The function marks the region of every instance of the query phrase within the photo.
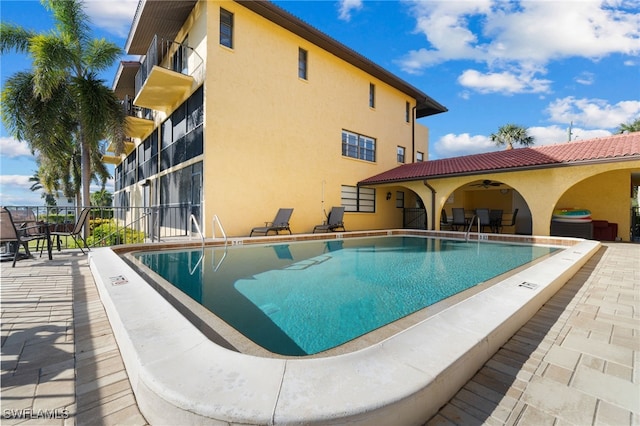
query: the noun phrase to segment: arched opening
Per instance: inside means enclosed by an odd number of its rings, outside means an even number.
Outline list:
[[[494,227],[494,232],[524,235],[532,235],[532,215],[528,204],[518,190],[504,182],[498,180],[478,179],[461,185],[449,194],[442,207],[441,219],[441,229],[447,228],[460,230],[460,226],[452,226],[454,209],[463,209],[466,223],[470,222],[478,209],[489,210],[492,217],[500,217],[498,225]],[[448,224],[442,220],[446,214]]]

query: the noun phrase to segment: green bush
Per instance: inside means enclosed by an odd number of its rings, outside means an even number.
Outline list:
[[[145,233],[125,228],[118,228],[113,220],[100,219],[92,221],[94,226],[91,234],[87,239],[88,246],[109,246],[123,244],[143,243],[145,239]]]

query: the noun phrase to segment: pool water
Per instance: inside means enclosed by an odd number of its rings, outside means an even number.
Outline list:
[[[141,262],[257,344],[274,353],[297,356],[314,354],[335,347],[554,251],[553,247],[437,239],[412,236],[388,236],[270,245],[206,248],[198,250],[145,252],[134,255]]]

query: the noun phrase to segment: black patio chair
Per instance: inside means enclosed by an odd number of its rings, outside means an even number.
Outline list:
[[[75,225],[71,231],[55,231],[51,232],[51,237],[56,236],[57,248],[59,252],[61,250],[60,241],[60,237],[71,237],[75,243],[80,249],[83,254],[85,253],[78,241],[78,239],[83,243],[88,252],[90,250],[83,235],[83,228],[88,218],[90,212],[90,208],[84,208],[81,212],[77,221]]]
[[[34,241],[38,242],[41,240],[46,241],[49,258],[52,259],[51,248],[51,242],[49,232],[48,224],[35,222],[32,226],[27,223],[19,227],[14,222],[10,212],[7,208],[3,207],[0,211],[0,243],[4,243],[15,242],[15,252],[12,265],[14,267],[19,256],[20,246],[24,246],[25,250],[27,256],[31,256],[28,246],[29,242]],[[42,249],[40,249],[40,257],[42,254]]]
[[[280,208],[277,213],[276,216],[272,222],[265,222],[265,226],[260,227],[256,227],[251,230],[250,237],[255,233],[262,233],[267,236],[269,232],[274,231],[279,235],[279,231],[283,231],[285,230],[292,234],[290,228],[289,221],[293,211],[293,208]]]
[[[346,231],[343,220],[345,208],[343,207],[332,207],[332,208],[327,217],[327,222],[322,224],[314,226],[313,232],[314,234],[317,230],[319,231],[330,232],[328,231],[334,232],[340,228],[344,231]]]

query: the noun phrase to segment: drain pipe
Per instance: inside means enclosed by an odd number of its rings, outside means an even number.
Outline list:
[[[424,181],[423,179],[423,184],[430,190],[432,195],[431,198],[432,211],[431,218],[431,230],[435,230],[435,216],[436,194],[436,190],[428,183],[426,179]]]
[[[416,122],[415,113],[417,108],[417,104],[416,102],[416,106],[412,107],[412,118],[411,116],[412,126],[412,163],[415,163],[415,120]]]

